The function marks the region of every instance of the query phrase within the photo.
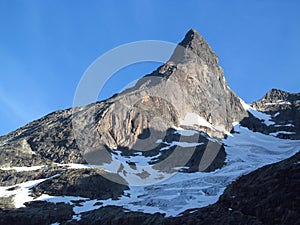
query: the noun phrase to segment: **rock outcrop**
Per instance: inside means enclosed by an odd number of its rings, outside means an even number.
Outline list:
[[[236,95],[228,87],[224,77],[223,70],[218,65],[218,58],[201,35],[194,30],[190,30],[186,35],[183,41],[179,44],[168,62],[149,75],[140,80],[134,87],[121,93],[117,96],[107,101],[108,106],[97,123],[98,132],[100,133],[100,138],[109,148],[122,147],[133,148],[139,136],[149,129],[163,132],[167,129],[182,126],[204,131],[213,137],[222,137],[231,130],[233,122],[239,121],[247,115]],[[198,121],[202,119],[208,122],[205,124]]]
[[[273,89],[267,93],[261,99],[257,101],[252,103],[251,106],[259,111],[266,113],[271,116],[272,124],[268,125],[264,124],[256,118],[251,115],[249,117],[245,117],[241,122],[242,125],[247,127],[252,130],[260,132],[266,134],[273,134],[280,138],[289,139],[300,139],[300,93],[291,93],[287,92],[277,89]]]
[[[300,94],[298,93],[291,93],[281,90],[277,89],[273,89],[266,93],[263,97],[263,98],[251,104],[253,107],[261,111],[270,113],[275,112],[275,113],[279,111],[286,110],[290,110],[294,108],[299,108],[300,106]]]
[[[156,225],[160,224],[171,225],[183,224],[190,225],[197,224],[201,225],[208,224],[214,225],[225,224],[236,224],[240,225],[247,224],[255,225],[288,224],[299,224],[300,222],[298,214],[300,209],[299,189],[300,185],[300,152],[292,157],[281,162],[266,166],[240,178],[228,187],[217,203],[200,209],[196,208],[188,210],[176,217],[165,217],[161,213],[151,214],[136,212],[132,212],[125,210],[121,207],[111,206],[104,207],[90,212],[82,213],[80,221],[72,220],[74,213],[69,205],[61,203],[59,204],[53,204],[45,202],[34,202],[27,204],[27,207],[14,210],[0,209],[0,223],[4,225],[7,224],[48,224],[58,222],[61,224],[77,225],[82,224],[129,224],[133,225],[148,224]]]

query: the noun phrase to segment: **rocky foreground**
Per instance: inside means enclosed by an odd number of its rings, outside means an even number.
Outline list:
[[[74,213],[71,206],[63,203],[55,204],[39,201],[26,204],[26,208],[14,209],[16,210],[1,209],[0,214],[0,224],[50,224],[56,222],[63,224],[101,224],[105,225],[116,224],[146,224],[171,224],[175,225],[190,224],[256,224],[300,224],[299,211],[300,196],[300,152],[292,157],[281,162],[263,167],[247,175],[243,176],[228,186],[217,203],[200,209],[197,208],[188,210],[177,217],[173,217],[165,218],[163,214],[148,214],[135,212],[131,212],[121,207],[111,206],[105,207],[89,212],[83,213],[80,221],[72,220]]]

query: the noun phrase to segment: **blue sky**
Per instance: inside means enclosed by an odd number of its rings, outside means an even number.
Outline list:
[[[248,103],[261,98],[271,87],[279,88],[292,92],[300,92],[300,1],[294,0],[257,0],[245,1],[241,0],[183,1],[161,1],[157,0],[147,1],[142,0],[130,1],[105,1],[37,0],[33,1],[13,0],[0,0],[0,128],[0,136],[57,109],[63,109],[71,107],[76,87],[83,73],[92,62],[110,49],[129,42],[141,40],[161,40],[179,43],[190,28],[195,28],[207,40],[219,57],[220,65],[224,68],[226,78],[231,88]],[[122,76],[118,75],[116,79],[112,78],[104,90],[101,97],[108,97],[123,87],[123,85],[155,69],[158,64],[152,63],[147,63],[127,68],[120,72]]]

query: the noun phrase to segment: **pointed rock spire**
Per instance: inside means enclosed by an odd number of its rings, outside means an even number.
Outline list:
[[[218,65],[218,58],[217,56],[206,41],[195,29],[190,29],[186,34],[184,39],[179,43],[174,52],[170,60],[171,61],[177,64],[177,63],[181,63],[189,61],[194,60],[197,58],[207,64],[207,65],[214,66]]]

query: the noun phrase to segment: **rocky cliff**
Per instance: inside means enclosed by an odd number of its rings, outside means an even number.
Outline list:
[[[45,164],[53,162],[60,163],[83,163],[87,161],[93,164],[100,164],[104,161],[103,157],[98,161],[94,152],[102,148],[113,150],[118,148],[144,151],[162,147],[154,143],[160,139],[164,140],[167,131],[178,127],[202,131],[213,137],[221,138],[228,134],[232,128],[232,123],[240,120],[248,115],[242,106],[239,99],[227,85],[223,71],[218,65],[218,58],[201,35],[192,29],[186,35],[182,42],[178,45],[169,61],[149,75],[139,80],[135,86],[107,100],[90,105],[74,112],[70,109],[57,111],[27,125],[7,135],[0,138],[1,144],[0,148],[5,150],[1,151],[2,165],[16,166]],[[86,149],[80,149],[77,143],[81,143]],[[79,132],[75,141],[74,133]],[[76,127],[79,131],[73,129],[74,123]]]
[[[252,108],[270,115],[270,123],[266,124],[260,121],[254,116],[250,113],[249,117],[245,117],[240,123],[252,130],[267,134],[275,135],[276,137],[290,139],[300,139],[300,93],[291,93],[277,89],[272,89],[267,93],[259,100],[251,104]]]
[[[104,101],[76,108],[56,111],[0,138],[0,224],[7,224],[196,224],[298,224],[299,204],[298,196],[299,175],[300,117],[300,95],[273,89],[260,100],[249,105],[243,102],[227,85],[222,68],[218,64],[218,58],[201,35],[192,29],[185,36],[166,63],[141,79],[134,86]]]
[[[168,62],[153,72],[142,79],[132,88],[121,93],[107,102],[108,106],[103,113],[97,124],[102,141],[111,148],[119,146],[132,148],[137,141],[138,137],[146,130],[150,128],[159,131],[164,131],[169,128],[180,127],[189,127],[197,130],[201,130],[214,137],[222,137],[231,130],[233,122],[239,121],[247,115],[236,95],[231,91],[226,82],[223,71],[218,64],[218,58],[201,35],[194,30],[190,30],[186,35],[183,41],[179,44]],[[199,118],[209,123],[204,124],[199,122]],[[158,118],[157,122],[154,118]]]

